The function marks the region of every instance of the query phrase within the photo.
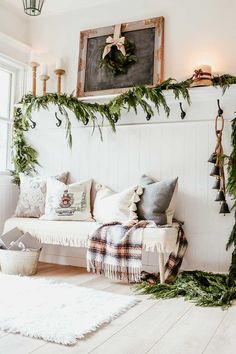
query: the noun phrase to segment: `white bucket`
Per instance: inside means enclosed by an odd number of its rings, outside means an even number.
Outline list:
[[[3,273],[11,275],[21,275],[28,276],[36,274],[37,270],[38,262],[41,250],[42,249],[36,250],[22,251],[10,250],[6,250],[0,249],[0,262],[2,274]]]

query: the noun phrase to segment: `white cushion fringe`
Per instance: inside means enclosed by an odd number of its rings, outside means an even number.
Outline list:
[[[66,283],[58,283],[42,278],[31,278],[5,275],[1,274],[0,279],[1,288],[0,295],[0,330],[12,333],[18,333],[24,336],[41,339],[49,342],[53,342],[65,345],[72,345],[89,333],[95,331],[104,324],[109,322],[126,311],[131,307],[137,304],[138,300],[132,296],[125,296],[73,285]]]
[[[4,228],[4,233],[9,231],[14,228],[17,227],[24,232],[29,232],[34,237],[35,237],[43,243],[48,244],[76,247],[87,247],[88,235],[95,231],[101,225],[95,222],[75,221],[43,221],[38,219],[28,218],[21,218],[11,218],[6,221]],[[143,250],[157,252],[169,253],[175,250],[178,232],[178,224],[174,224],[166,226],[156,227],[151,221],[150,224],[143,232]]]
[[[129,280],[130,283],[135,283],[140,282],[141,278],[140,279],[141,273],[141,268],[137,266],[137,267],[126,267],[122,268],[122,266],[117,266],[109,264],[102,264],[102,269],[104,276],[110,279],[114,280],[118,280],[125,281]],[[91,261],[87,259],[87,270],[89,273],[91,269],[94,274],[96,271]],[[128,272],[128,276],[127,278],[127,274]]]

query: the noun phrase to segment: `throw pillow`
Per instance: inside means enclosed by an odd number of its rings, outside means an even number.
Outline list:
[[[47,177],[41,176],[37,176],[33,177],[20,173],[20,193],[19,198],[15,212],[15,216],[20,217],[27,217],[38,218],[44,214],[45,208],[46,195]],[[70,173],[66,172],[54,177],[56,179],[66,184]]]
[[[137,186],[132,187],[123,191],[119,193],[114,192],[109,188],[105,186],[97,185],[97,192],[94,204],[93,215],[96,221],[104,223],[111,222],[115,221],[124,222],[137,219],[137,214],[136,212],[137,208],[136,203],[140,200],[140,196],[142,193],[142,188]]]
[[[91,180],[76,183],[67,185],[59,181],[52,178],[47,178],[47,192],[45,210],[45,214],[39,219],[46,220],[61,220],[88,221],[92,221],[92,218],[90,208],[90,198]]]
[[[143,175],[140,180],[140,184],[143,188],[143,193],[137,206],[137,211],[139,219],[144,220],[152,220],[158,225],[172,224],[172,221],[175,210],[178,187],[178,178],[157,182],[149,177],[145,175]]]

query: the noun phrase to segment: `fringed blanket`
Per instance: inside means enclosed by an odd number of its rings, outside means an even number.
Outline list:
[[[130,282],[139,282],[141,273],[142,263],[142,250],[143,230],[149,222],[143,221],[134,221],[130,223],[124,224],[116,222],[101,225],[94,233],[89,236],[87,254],[87,270],[102,274],[111,279],[124,280]],[[171,253],[165,266],[165,280],[177,274],[181,265],[187,246],[187,242],[181,224],[179,224],[178,241],[177,253]]]
[[[140,221],[138,222],[133,222],[126,224],[122,224],[118,222],[114,222],[101,225],[93,234],[89,236],[87,254],[87,269],[97,273],[102,273],[107,277],[112,279],[123,280],[130,282],[137,282],[140,280],[142,249],[142,232],[147,223],[146,221]]]
[[[171,252],[167,261],[165,265],[165,273],[164,271],[165,277],[165,281],[169,281],[169,282],[174,278],[175,278],[178,273],[188,246],[188,242],[184,234],[184,231],[182,226],[183,224],[182,222],[178,222],[178,231],[177,244],[177,248],[176,252]]]

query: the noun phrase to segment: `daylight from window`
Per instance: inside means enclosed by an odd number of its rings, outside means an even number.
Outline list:
[[[8,153],[9,141],[10,126],[11,104],[12,82],[12,73],[0,68],[0,171],[6,170],[9,165],[10,161],[10,157]]]

